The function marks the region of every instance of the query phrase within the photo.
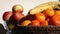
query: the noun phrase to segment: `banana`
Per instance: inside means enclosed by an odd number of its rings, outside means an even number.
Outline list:
[[[33,15],[41,12],[44,10],[48,9],[49,8],[57,8],[59,3],[60,3],[60,2],[46,2],[48,3],[44,3],[39,5],[35,7],[29,11],[29,14]]]

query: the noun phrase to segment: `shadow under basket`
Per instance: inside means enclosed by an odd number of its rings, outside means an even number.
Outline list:
[[[60,34],[60,26],[18,26],[14,28],[12,32],[12,34]]]

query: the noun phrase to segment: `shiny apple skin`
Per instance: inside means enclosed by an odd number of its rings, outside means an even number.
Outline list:
[[[8,21],[12,15],[12,12],[10,11],[8,11],[4,13],[3,16],[3,20]]]
[[[19,20],[24,17],[24,15],[20,13],[13,13],[12,17],[13,19],[18,21]]]
[[[12,11],[14,13],[22,13],[23,11],[24,10],[22,5],[18,4],[17,4],[13,6]]]

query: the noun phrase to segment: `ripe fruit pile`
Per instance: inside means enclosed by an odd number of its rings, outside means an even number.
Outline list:
[[[20,20],[19,24],[25,26],[46,26],[51,25],[56,26],[60,26],[60,9],[57,9],[49,8],[39,13],[37,13],[33,15],[29,14]],[[22,22],[22,20],[23,20],[23,21]]]
[[[51,8],[49,8],[39,13],[33,15],[29,14],[25,16],[22,14],[23,10],[23,7],[20,5],[14,5],[12,9],[12,12],[10,11],[4,13],[3,16],[3,20],[8,21],[12,18],[13,23],[15,23],[15,21],[17,21],[16,24],[18,22],[19,25],[26,26],[46,26],[51,25],[60,26],[60,10]],[[14,20],[14,21],[13,22],[13,20]],[[11,22],[10,21],[10,23],[11,23]]]

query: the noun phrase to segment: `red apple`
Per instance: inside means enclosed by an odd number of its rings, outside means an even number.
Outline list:
[[[12,14],[12,12],[10,11],[6,12],[3,14],[3,20],[8,21]]]
[[[24,17],[24,15],[20,13],[13,13],[12,18],[15,20],[19,20]]]
[[[13,13],[22,13],[23,11],[23,6],[18,4],[16,5],[14,5],[12,9]]]
[[[40,22],[37,20],[32,20],[32,21],[31,25],[34,26],[40,26]]]

